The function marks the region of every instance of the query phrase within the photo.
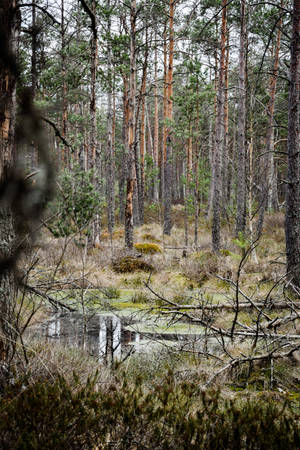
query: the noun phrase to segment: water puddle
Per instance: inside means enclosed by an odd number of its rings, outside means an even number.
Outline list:
[[[67,347],[77,347],[83,349],[101,361],[108,361],[121,360],[134,352],[142,352],[146,353],[160,346],[178,346],[181,350],[209,348],[209,351],[217,351],[218,343],[214,337],[205,338],[202,332],[193,333],[193,329],[186,327],[185,332],[180,332],[173,327],[166,327],[144,320],[138,320],[136,316],[119,316],[115,314],[97,313],[84,316],[79,312],[70,313],[55,313],[46,321],[36,325],[30,329],[30,336],[50,342],[57,342]]]

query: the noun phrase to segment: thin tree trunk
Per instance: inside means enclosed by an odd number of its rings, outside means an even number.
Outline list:
[[[61,0],[61,56],[62,78],[62,136],[66,139],[67,131],[67,126],[68,114],[67,107],[68,109],[67,98],[67,91],[66,70],[66,53],[65,55],[66,44],[65,33],[66,35],[65,18],[65,6],[64,1],[66,0]],[[61,158],[63,166],[67,166],[68,162],[68,148],[63,145]]]
[[[166,130],[167,141],[166,139],[166,155],[164,177],[164,221],[163,234],[170,235],[172,226],[171,211],[171,205],[172,195],[171,184],[172,180],[171,165],[172,141],[170,123]],[[169,57],[167,75],[167,118],[170,122],[173,117],[173,102],[172,98],[173,90],[173,67],[174,45],[174,32],[173,28],[174,22],[174,0],[170,0],[169,5],[170,6],[169,13]]]
[[[129,111],[128,143],[128,158],[127,181],[125,217],[125,244],[128,249],[133,249],[133,200],[135,181],[136,183],[134,162],[135,158],[135,138],[134,134],[135,128],[135,111],[136,79],[136,47],[135,43],[136,37],[136,0],[131,0],[130,17],[131,28],[130,31],[130,86],[128,107]]]
[[[158,171],[158,161],[159,139],[159,122],[158,99],[158,68],[157,70],[158,65],[157,46],[156,41],[157,37],[157,33],[155,33],[155,52],[154,59],[155,57],[154,64],[154,129],[153,148],[153,152],[154,168]],[[158,202],[159,198],[158,182],[155,178],[154,183],[154,201]]]
[[[221,177],[222,173],[222,154],[224,146],[224,84],[225,62],[226,44],[227,22],[227,13],[226,0],[222,0],[222,15],[221,38],[221,46],[220,61],[219,78],[217,100],[216,132],[216,143],[214,163],[214,173],[213,196],[213,209],[212,232],[212,246],[214,252],[219,252],[221,243],[220,228],[221,197],[222,181]]]
[[[107,59],[107,73],[108,81],[107,104],[107,174],[107,207],[108,229],[110,236],[111,242],[114,226],[114,211],[115,207],[114,202],[114,169],[113,146],[113,117],[112,98],[113,94],[112,79],[113,79],[112,72],[112,59],[111,36],[110,37],[111,29],[111,17],[109,14],[108,17],[107,32],[108,36]],[[107,10],[110,10],[110,0],[107,0]]]
[[[129,98],[128,89],[128,83],[127,74],[122,74],[123,82],[123,115],[122,134],[123,150],[121,158],[121,163],[119,183],[119,219],[120,223],[124,223],[125,219],[125,180],[127,179],[126,156],[126,149],[128,149],[128,137],[129,119],[128,96]]]
[[[270,78],[270,89],[269,87],[270,96],[267,110],[268,118],[268,126],[266,136],[266,143],[264,159],[265,163],[265,168],[263,176],[265,183],[262,184],[262,188],[260,202],[259,216],[257,228],[257,233],[259,237],[262,232],[265,211],[269,201],[270,191],[272,183],[272,177],[274,174],[274,131],[273,127],[274,121],[274,116],[275,98],[279,64],[279,54],[281,38],[282,18],[281,16],[278,25],[278,30],[277,35],[273,72]],[[283,0],[281,2],[281,6],[283,6]]]
[[[247,32],[246,27],[246,4],[245,0],[241,0],[240,7],[240,15],[241,19],[240,36],[239,59],[239,96],[238,109],[239,113],[238,118],[237,157],[238,157],[237,166],[237,197],[236,202],[237,206],[236,217],[236,237],[241,233],[244,234],[246,225],[246,208],[245,204],[246,198],[246,140],[245,136],[246,126],[246,57],[245,53],[246,35]]]
[[[287,272],[289,277],[298,288],[300,288],[300,229],[299,225],[300,221],[300,127],[299,123],[300,105],[300,100],[299,96],[300,90],[300,0],[294,0],[293,4],[292,23],[291,58],[290,67],[290,74],[288,126],[288,141],[287,145],[288,157],[288,170],[287,177],[288,181],[286,199],[286,221],[285,225],[286,239]]]
[[[148,58],[148,50],[149,52],[148,43],[148,29],[146,25],[145,36],[145,53],[144,58],[142,79],[141,90],[141,108],[140,131],[140,187],[139,210],[139,217],[141,226],[144,222],[144,212],[145,178],[145,167],[144,169],[145,161],[145,115],[146,93],[146,89]]]

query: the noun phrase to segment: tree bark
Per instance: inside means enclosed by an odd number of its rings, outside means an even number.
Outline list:
[[[299,289],[300,287],[300,192],[300,131],[299,124],[300,102],[299,93],[300,89],[300,0],[294,0],[293,4],[292,23],[291,58],[290,65],[290,77],[289,98],[288,105],[289,109],[288,118],[288,141],[287,145],[288,157],[288,170],[287,177],[288,181],[286,199],[286,215],[285,219],[287,270],[288,276]]]
[[[108,232],[112,241],[112,237],[114,226],[114,211],[115,207],[114,200],[114,164],[113,133],[113,114],[112,101],[113,93],[112,78],[113,80],[112,71],[112,63],[111,32],[111,18],[110,13],[108,17],[107,32],[108,36],[107,59],[107,75],[108,81],[107,104],[107,175],[107,208],[108,228]],[[110,10],[110,0],[107,0],[107,10]]]
[[[136,94],[136,42],[135,44],[136,36],[136,0],[131,0],[130,17],[131,28],[130,31],[130,79],[128,109],[128,152],[127,175],[127,182],[125,216],[125,244],[128,249],[133,249],[133,198],[136,181],[134,161],[135,162],[135,109],[136,102],[135,98]]]
[[[241,19],[240,32],[239,61],[239,93],[238,112],[239,110],[238,123],[237,150],[237,184],[236,215],[236,236],[238,237],[240,233],[244,235],[246,224],[246,144],[246,139],[245,135],[246,127],[246,56],[245,52],[246,36],[247,31],[246,28],[246,15],[245,11],[246,7],[246,0],[241,0],[240,7],[240,15]]]
[[[164,222],[163,233],[170,236],[172,225],[171,212],[172,190],[171,156],[172,150],[172,145],[171,128],[169,123],[166,130],[166,152],[164,176]],[[174,0],[170,0],[169,5],[169,55],[167,75],[167,119],[170,123],[173,117],[173,102],[172,98],[173,90],[173,67],[174,45],[174,32],[173,28],[174,24],[174,14],[175,4]]]
[[[214,172],[213,195],[213,208],[212,231],[212,247],[214,252],[219,252],[221,240],[220,231],[220,218],[221,206],[222,184],[222,156],[224,148],[224,85],[225,63],[226,44],[227,22],[227,13],[226,0],[222,0],[222,15],[221,38],[220,66],[217,99],[216,131],[216,144],[214,162]]]
[[[269,199],[272,192],[271,188],[274,175],[274,131],[273,127],[274,123],[274,116],[275,98],[279,64],[279,54],[281,38],[282,15],[278,23],[278,27],[275,52],[274,64],[272,74],[270,77],[270,84],[269,91],[270,95],[267,110],[268,120],[268,124],[266,136],[266,141],[265,154],[263,158],[264,163],[264,172],[262,178],[266,182],[262,184],[262,189],[260,199],[259,219],[258,220],[257,233],[259,237],[262,233],[265,211],[268,205],[270,205]],[[281,6],[283,6],[283,0],[281,2]]]
[[[15,64],[16,43],[20,24],[20,15],[16,0],[2,0],[0,8],[0,38],[2,48],[0,58],[0,127],[1,133],[0,140],[1,146],[0,151],[0,183],[2,184],[6,182],[8,175],[14,163],[15,129],[16,101],[16,80],[17,68]],[[15,239],[15,234],[13,217],[10,205],[5,203],[4,199],[1,199],[0,214],[0,260],[4,267],[0,274],[0,378],[4,375],[3,370],[7,369],[13,350],[15,341],[17,337],[13,321],[13,311],[14,301],[16,297],[16,286],[13,271],[10,265],[5,266],[4,262],[12,256]]]

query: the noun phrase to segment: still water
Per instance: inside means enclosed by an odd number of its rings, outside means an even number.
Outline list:
[[[210,348],[214,343],[208,342],[212,338],[207,338],[204,343],[203,334],[179,333],[164,333],[153,330],[152,331],[142,332],[137,331],[141,322],[131,316],[127,317],[120,317],[114,314],[91,314],[84,316],[79,312],[67,313],[57,313],[53,315],[47,320],[33,327],[30,331],[30,335],[41,340],[57,342],[67,347],[78,347],[83,349],[101,361],[113,362],[115,360],[121,360],[125,358],[130,354],[134,352],[148,352],[157,346],[177,346],[184,350],[192,346],[203,347],[209,343]]]

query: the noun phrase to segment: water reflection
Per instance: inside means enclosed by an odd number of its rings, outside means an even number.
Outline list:
[[[50,319],[40,324],[30,331],[30,335],[38,338],[42,338],[48,341],[54,340],[67,347],[77,347],[82,348],[95,357],[100,361],[111,364],[116,360],[122,360],[134,351],[140,352],[147,351],[156,343],[159,345],[172,346],[176,343],[177,347],[182,350],[206,351],[208,350],[213,353],[220,353],[222,346],[215,337],[200,333],[194,334],[164,333],[160,333],[153,329],[153,332],[137,332],[127,328],[128,326],[138,322],[128,317],[119,317],[115,315],[96,314],[83,316],[81,313],[68,313],[54,314]]]
[[[54,340],[65,346],[82,348],[92,355],[96,356],[99,360],[111,363],[116,359],[121,359],[126,356],[133,350],[133,346],[141,340],[139,333],[125,329],[129,322],[114,315],[103,315],[97,314],[85,316],[79,313],[62,313],[53,315],[50,319],[36,327],[31,333],[34,337],[43,338],[47,341]]]

